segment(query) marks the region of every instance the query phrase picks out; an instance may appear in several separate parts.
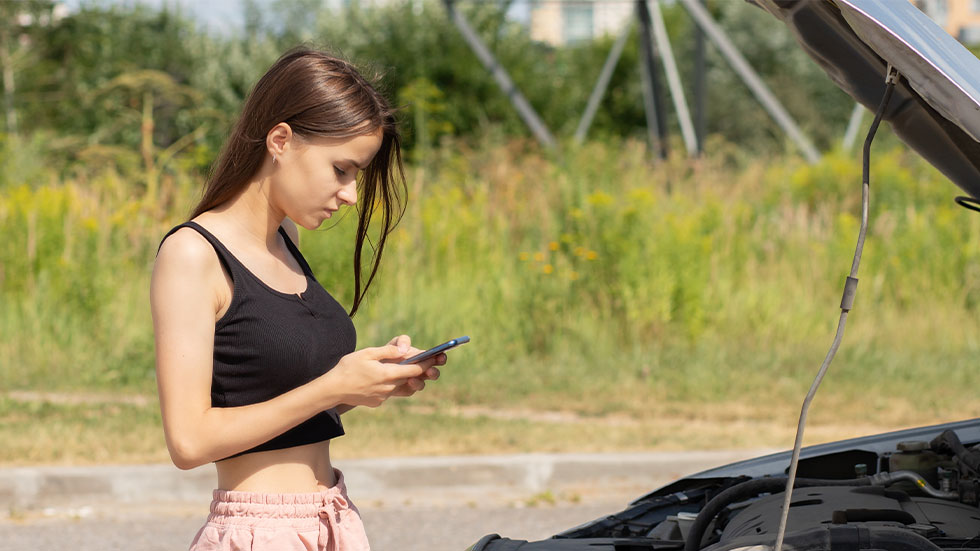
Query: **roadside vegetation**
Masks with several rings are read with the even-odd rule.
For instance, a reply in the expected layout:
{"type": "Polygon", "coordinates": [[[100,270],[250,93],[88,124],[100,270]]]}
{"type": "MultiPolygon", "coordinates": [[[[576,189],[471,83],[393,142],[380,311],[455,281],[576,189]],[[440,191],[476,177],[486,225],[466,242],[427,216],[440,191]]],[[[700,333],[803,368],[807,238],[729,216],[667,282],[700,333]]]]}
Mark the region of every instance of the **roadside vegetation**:
{"type": "MultiPolygon", "coordinates": [[[[365,308],[354,317],[362,346],[378,344],[406,332],[424,347],[466,333],[474,342],[454,351],[442,377],[413,400],[350,415],[352,453],[446,453],[783,444],[799,403],[832,337],[843,279],[849,267],[858,222],[859,168],[852,155],[832,154],[813,167],[793,158],[758,159],[737,167],[710,158],[650,164],[640,143],[591,144],[553,161],[522,141],[446,147],[428,170],[412,167],[412,199],[365,308]],[[768,426],[759,432],[730,433],[732,426],[768,426]]],[[[132,453],[159,456],[162,451],[154,393],[152,332],[147,300],[149,274],[158,241],[167,229],[182,219],[196,190],[189,184],[166,181],[156,199],[124,193],[119,175],[110,170],[83,181],[71,179],[11,186],[0,199],[0,256],[4,270],[0,310],[0,373],[5,389],[101,396],[93,401],[68,405],[44,398],[6,398],[0,419],[7,461],[19,462],[15,434],[27,448],[63,441],[38,437],[53,430],[105,439],[130,427],[144,435],[132,453]],[[142,404],[114,403],[113,396],[146,396],[142,404]]],[[[857,301],[842,350],[816,402],[814,424],[878,429],[975,415],[976,316],[980,294],[980,218],[953,204],[951,184],[912,154],[896,148],[874,155],[873,226],[867,243],[857,301]]],[[[302,232],[301,245],[322,283],[343,302],[350,303],[351,215],[327,231],[302,232]]],[[[101,459],[84,438],[71,458],[101,459]]],[[[37,459],[52,459],[69,451],[52,444],[37,459]]]]}
{"type": "MultiPolygon", "coordinates": [[[[409,208],[390,242],[379,278],[355,319],[361,347],[376,345],[404,332],[423,348],[466,333],[473,342],[452,352],[441,379],[416,397],[344,416],[350,434],[336,444],[337,456],[621,450],[790,446],[799,404],[831,341],[859,224],[860,168],[857,154],[832,147],[851,105],[824,89],[811,92],[841,114],[837,126],[797,111],[828,151],[821,162],[810,166],[784,148],[763,121],[739,131],[736,121],[718,122],[703,159],[687,159],[676,143],[668,160],[652,161],[627,112],[598,121],[595,140],[546,152],[527,139],[506,106],[456,95],[437,75],[471,75],[473,89],[492,97],[496,93],[476,69],[453,73],[467,53],[460,45],[442,45],[461,59],[432,59],[425,68],[431,78],[395,82],[409,125],[409,208]]],[[[256,11],[252,41],[215,38],[195,30],[180,18],[134,8],[129,11],[82,11],[30,51],[38,65],[71,77],[84,97],[72,119],[64,90],[22,66],[23,86],[59,101],[18,100],[21,128],[0,138],[0,443],[0,464],[166,461],[155,394],[152,330],[146,290],[156,249],[166,231],[186,218],[245,84],[289,41],[330,25],[329,17],[307,32],[299,21],[265,29],[256,11]],[[138,56],[154,68],[94,66],[101,56],[136,50],[143,27],[209,46],[209,57],[183,59],[179,40],[164,56],[152,40],[138,56]],[[107,37],[102,53],[68,46],[73,32],[107,37]],[[74,55],[77,62],[57,69],[58,56],[74,55]]],[[[955,186],[883,131],[872,159],[872,218],[855,305],[840,352],[814,405],[807,443],[980,415],[975,397],[980,303],[980,217],[953,204],[955,186]]],[[[317,232],[302,231],[301,246],[322,284],[344,304],[351,302],[353,215],[347,214],[317,232]]],[[[559,68],[590,50],[597,69],[608,43],[551,52],[559,68]]],[[[544,111],[553,120],[565,120],[583,104],[592,78],[572,86],[566,113],[544,111]]],[[[360,56],[388,59],[380,36],[345,45],[360,56]]],[[[813,69],[773,58],[772,78],[813,69]]],[[[367,29],[399,13],[349,14],[367,29]]],[[[495,14],[479,11],[471,15],[487,28],[495,14]]],[[[610,99],[640,110],[637,98],[610,99]]],[[[728,21],[752,21],[735,9],[728,21]]],[[[731,106],[745,100],[733,92],[731,106]]]]}

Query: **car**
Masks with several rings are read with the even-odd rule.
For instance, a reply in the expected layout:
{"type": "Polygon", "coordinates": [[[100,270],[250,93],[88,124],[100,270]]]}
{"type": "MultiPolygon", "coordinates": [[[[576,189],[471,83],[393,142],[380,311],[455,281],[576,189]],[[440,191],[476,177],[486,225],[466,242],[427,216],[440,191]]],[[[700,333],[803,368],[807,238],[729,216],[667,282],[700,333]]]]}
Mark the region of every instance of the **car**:
{"type": "MultiPolygon", "coordinates": [[[[493,533],[480,539],[468,551],[780,551],[857,551],[861,550],[922,551],[980,548],[980,418],[818,445],[735,463],[688,476],[634,500],[623,510],[536,542],[512,540],[493,533]],[[788,500],[786,492],[788,479],[793,481],[788,500]],[[788,515],[783,519],[784,502],[788,502],[788,515]]],[[[788,25],[800,44],[838,86],[876,114],[867,144],[880,120],[889,122],[894,133],[968,195],[958,198],[961,205],[976,209],[980,195],[980,60],[906,0],[746,0],[788,25]]],[[[849,308],[846,289],[842,319],[849,308]]],[[[808,400],[801,416],[799,443],[808,400]]],[[[823,376],[818,374],[809,398],[823,376]]]]}
{"type": "MultiPolygon", "coordinates": [[[[980,510],[978,504],[980,469],[980,418],[806,447],[802,449],[784,548],[798,550],[842,550],[883,549],[900,551],[980,548],[980,510]]],[[[676,481],[630,503],[624,510],[560,533],[547,540],[535,542],[509,540],[496,534],[487,535],[469,549],[473,551],[646,551],[654,550],[767,551],[775,540],[791,451],[783,452],[703,471],[676,481]]]]}

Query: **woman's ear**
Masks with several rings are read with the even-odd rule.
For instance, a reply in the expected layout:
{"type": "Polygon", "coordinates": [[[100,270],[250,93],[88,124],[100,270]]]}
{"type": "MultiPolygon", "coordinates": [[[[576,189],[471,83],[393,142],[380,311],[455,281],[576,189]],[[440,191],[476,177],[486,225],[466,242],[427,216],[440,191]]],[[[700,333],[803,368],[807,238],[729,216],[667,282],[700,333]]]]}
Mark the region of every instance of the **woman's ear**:
{"type": "Polygon", "coordinates": [[[274,158],[281,158],[288,147],[294,136],[291,128],[287,123],[281,122],[273,127],[267,134],[266,143],[268,153],[274,158]]]}

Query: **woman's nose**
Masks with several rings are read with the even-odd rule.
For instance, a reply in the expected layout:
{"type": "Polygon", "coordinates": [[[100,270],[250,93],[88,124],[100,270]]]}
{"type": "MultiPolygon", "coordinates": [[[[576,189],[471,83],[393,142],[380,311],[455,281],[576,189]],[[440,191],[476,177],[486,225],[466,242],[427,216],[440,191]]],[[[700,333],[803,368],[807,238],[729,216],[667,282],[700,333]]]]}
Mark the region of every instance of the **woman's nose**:
{"type": "Polygon", "coordinates": [[[357,194],[356,181],[355,181],[342,187],[337,196],[340,201],[346,204],[351,205],[356,204],[357,198],[357,194]]]}

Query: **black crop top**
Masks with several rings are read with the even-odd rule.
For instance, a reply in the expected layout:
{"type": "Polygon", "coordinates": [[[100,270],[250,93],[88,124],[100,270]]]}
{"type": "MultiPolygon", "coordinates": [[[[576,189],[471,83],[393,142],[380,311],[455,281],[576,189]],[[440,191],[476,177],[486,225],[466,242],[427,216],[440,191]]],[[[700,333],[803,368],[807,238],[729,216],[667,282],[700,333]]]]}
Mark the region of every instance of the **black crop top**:
{"type": "MultiPolygon", "coordinates": [[[[211,389],[212,407],[233,407],[263,402],[309,382],[334,367],[341,357],[355,350],[356,334],[352,321],[341,305],[317,282],[304,258],[281,227],[279,233],[306,276],[307,289],[298,295],[279,292],[265,284],[240,263],[216,237],[195,222],[187,222],[170,230],[163,240],[182,227],[194,228],[210,242],[233,282],[233,295],[227,311],[215,324],[213,371],[211,389]]],[[[281,449],[327,440],[345,434],[339,415],[333,408],[322,412],[271,440],[231,457],[253,452],[281,449]]]]}

